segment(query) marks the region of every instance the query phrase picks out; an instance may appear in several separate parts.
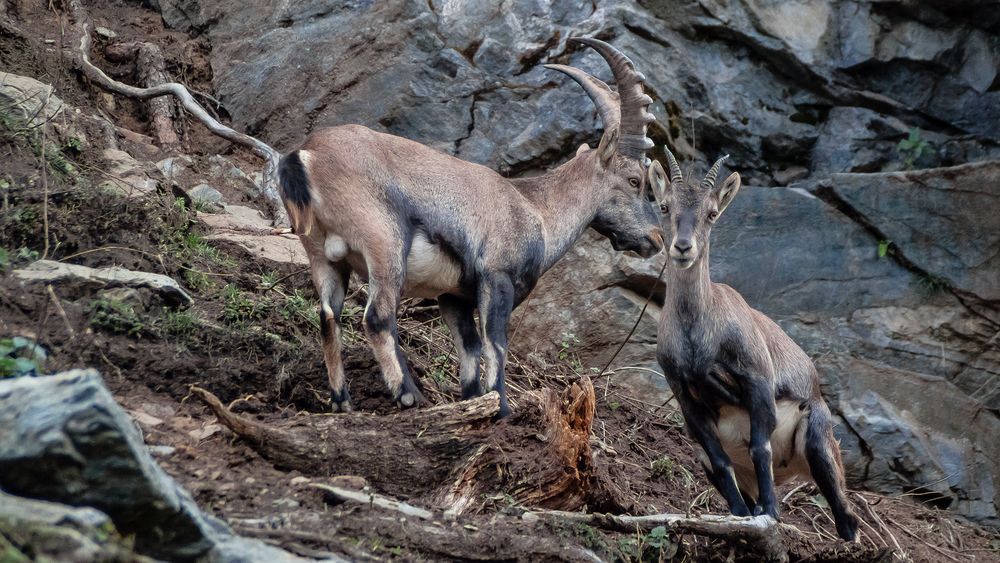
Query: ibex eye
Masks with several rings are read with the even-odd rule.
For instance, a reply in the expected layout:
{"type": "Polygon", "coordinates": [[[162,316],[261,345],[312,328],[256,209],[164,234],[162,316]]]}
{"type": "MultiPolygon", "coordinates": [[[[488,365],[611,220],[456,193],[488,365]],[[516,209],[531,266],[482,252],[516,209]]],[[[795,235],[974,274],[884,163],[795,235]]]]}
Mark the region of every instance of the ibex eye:
{"type": "Polygon", "coordinates": [[[630,178],[629,181],[630,185],[634,187],[638,187],[640,182],[639,181],[637,178],[630,178]]]}
{"type": "Polygon", "coordinates": [[[709,220],[712,221],[716,220],[719,215],[720,214],[716,211],[711,211],[708,215],[709,220]]]}
{"type": "Polygon", "coordinates": [[[665,214],[669,212],[669,206],[666,204],[660,204],[660,210],[662,211],[660,212],[665,214]]]}

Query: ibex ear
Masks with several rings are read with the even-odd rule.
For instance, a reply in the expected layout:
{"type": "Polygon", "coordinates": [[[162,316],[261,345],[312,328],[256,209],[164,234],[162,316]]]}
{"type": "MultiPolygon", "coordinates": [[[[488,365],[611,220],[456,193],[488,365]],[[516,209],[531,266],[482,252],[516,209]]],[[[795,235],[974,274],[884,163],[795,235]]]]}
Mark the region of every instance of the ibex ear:
{"type": "Polygon", "coordinates": [[[591,150],[588,144],[584,143],[579,146],[574,156],[578,156],[585,152],[589,150],[591,150]]]}
{"type": "Polygon", "coordinates": [[[619,136],[619,129],[616,127],[606,131],[602,137],[599,145],[597,149],[602,168],[607,169],[610,165],[614,157],[618,150],[619,136]]]}
{"type": "Polygon", "coordinates": [[[647,176],[648,182],[652,189],[657,202],[662,204],[665,200],[669,186],[669,181],[661,164],[657,161],[653,161],[648,168],[647,176]]]}
{"type": "Polygon", "coordinates": [[[719,202],[719,213],[725,210],[734,198],[741,186],[741,178],[737,172],[734,172],[726,178],[718,192],[719,202]]]}

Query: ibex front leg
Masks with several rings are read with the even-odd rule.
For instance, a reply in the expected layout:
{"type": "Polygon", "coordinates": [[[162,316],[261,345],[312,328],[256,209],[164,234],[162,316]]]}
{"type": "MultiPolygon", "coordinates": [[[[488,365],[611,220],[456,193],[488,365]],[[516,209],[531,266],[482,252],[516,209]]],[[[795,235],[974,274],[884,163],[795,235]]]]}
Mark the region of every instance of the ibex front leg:
{"type": "Polygon", "coordinates": [[[405,269],[402,251],[389,264],[368,262],[369,278],[369,295],[364,316],[364,325],[367,337],[379,364],[390,395],[399,407],[409,408],[425,401],[413,381],[404,356],[398,344],[397,310],[405,277],[405,269]]]}
{"type": "Polygon", "coordinates": [[[751,512],[738,487],[731,460],[724,450],[708,412],[704,406],[695,404],[686,392],[678,397],[683,415],[689,432],[702,448],[707,458],[705,469],[709,479],[726,500],[733,515],[740,516],[750,516],[751,512]]]}
{"type": "Polygon", "coordinates": [[[514,303],[514,286],[506,276],[496,275],[484,279],[480,285],[478,305],[480,316],[481,331],[486,342],[484,350],[487,390],[497,390],[500,397],[500,409],[497,418],[503,418],[510,414],[506,391],[504,374],[507,350],[507,330],[514,303]]]}
{"type": "Polygon", "coordinates": [[[481,395],[480,376],[480,360],[482,353],[482,341],[476,327],[474,316],[475,305],[463,299],[449,295],[442,295],[438,301],[442,316],[452,336],[459,359],[460,367],[460,378],[463,400],[481,395]]]}

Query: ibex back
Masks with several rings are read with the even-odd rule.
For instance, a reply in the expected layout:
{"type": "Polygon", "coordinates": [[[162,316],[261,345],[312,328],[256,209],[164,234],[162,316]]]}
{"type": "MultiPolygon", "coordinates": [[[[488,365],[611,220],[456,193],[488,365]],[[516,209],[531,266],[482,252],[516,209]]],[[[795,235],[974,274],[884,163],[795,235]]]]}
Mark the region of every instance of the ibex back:
{"type": "Polygon", "coordinates": [[[704,450],[703,462],[708,478],[728,503],[732,513],[740,516],[766,514],[779,517],[774,485],[798,476],[812,476],[830,505],[840,537],[853,541],[858,524],[847,499],[839,446],[832,433],[831,414],[821,394],[818,373],[808,356],[772,320],[754,309],[730,286],[711,282],[709,271],[709,244],[711,228],[740,189],[740,176],[734,172],[718,187],[715,180],[724,158],[718,160],[699,184],[686,183],[674,156],[667,150],[670,173],[669,180],[658,162],[649,167],[649,179],[670,232],[669,257],[674,267],[667,267],[666,294],[659,324],[657,356],[681,409],[688,430],[704,450]]]}
{"type": "Polygon", "coordinates": [[[323,343],[334,412],[351,410],[340,353],[340,315],[351,271],[369,281],[369,294],[363,324],[391,395],[402,408],[422,402],[398,343],[396,315],[400,296],[436,297],[458,351],[463,399],[480,394],[479,358],[485,356],[486,385],[500,394],[500,416],[509,414],[504,379],[508,324],[513,308],[527,296],[541,275],[561,257],[589,225],[610,238],[615,248],[650,256],[663,246],[657,215],[645,196],[646,150],[653,145],[644,133],[653,116],[646,111],[651,99],[642,92],[642,77],[629,59],[606,43],[591,39],[574,40],[595,48],[611,65],[619,92],[576,68],[549,64],[580,83],[597,105],[606,129],[598,148],[581,147],[574,158],[548,174],[533,178],[510,180],[485,167],[451,157],[415,142],[352,124],[314,132],[301,148],[283,158],[279,170],[284,203],[309,257],[313,280],[321,301],[323,343]],[[474,320],[474,310],[479,309],[478,328],[474,320]]]}

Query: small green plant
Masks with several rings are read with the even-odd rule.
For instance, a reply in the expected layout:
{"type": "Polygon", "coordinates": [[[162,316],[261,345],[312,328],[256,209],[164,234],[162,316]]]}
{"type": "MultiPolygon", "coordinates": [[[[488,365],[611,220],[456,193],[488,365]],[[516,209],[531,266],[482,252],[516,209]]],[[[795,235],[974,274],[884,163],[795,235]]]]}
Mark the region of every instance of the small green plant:
{"type": "Polygon", "coordinates": [[[622,559],[631,562],[654,562],[669,561],[677,555],[678,545],[668,534],[665,526],[658,526],[645,535],[638,531],[635,537],[619,538],[618,547],[622,559]]]}
{"type": "Polygon", "coordinates": [[[891,245],[892,244],[890,240],[880,240],[878,244],[878,248],[877,253],[879,258],[884,258],[888,255],[891,245]]]}
{"type": "Polygon", "coordinates": [[[184,278],[188,287],[194,291],[201,293],[211,289],[214,285],[208,274],[202,271],[190,269],[184,271],[184,278]]]}
{"type": "Polygon", "coordinates": [[[309,298],[299,289],[295,289],[291,294],[285,295],[285,300],[279,312],[284,319],[291,321],[297,318],[305,320],[315,329],[320,329],[320,321],[318,309],[312,305],[309,298]]]}
{"type": "Polygon", "coordinates": [[[11,258],[9,252],[4,248],[0,247],[0,270],[5,270],[11,262],[11,258]]]}
{"type": "Polygon", "coordinates": [[[84,147],[83,144],[83,140],[79,137],[75,136],[71,136],[66,140],[64,148],[78,154],[81,153],[84,147]]]}
{"type": "Polygon", "coordinates": [[[921,156],[930,150],[930,144],[922,138],[919,128],[913,126],[909,131],[907,138],[899,142],[897,149],[903,161],[904,169],[912,169],[921,156]]]}
{"type": "Polygon", "coordinates": [[[668,456],[665,455],[651,462],[650,466],[650,470],[653,478],[658,479],[668,479],[673,476],[674,470],[676,465],[674,460],[668,456]]]}
{"type": "Polygon", "coordinates": [[[183,214],[188,213],[189,209],[188,210],[187,200],[183,197],[176,197],[174,201],[174,206],[183,214]]]}
{"type": "Polygon", "coordinates": [[[584,523],[579,523],[574,530],[576,537],[580,539],[583,546],[589,549],[597,551],[608,551],[608,544],[604,537],[593,527],[584,523]]]}
{"type": "Polygon", "coordinates": [[[31,339],[19,337],[0,339],[0,378],[28,376],[38,375],[42,373],[42,367],[47,358],[47,354],[44,349],[31,339]]]}
{"type": "Polygon", "coordinates": [[[26,247],[22,247],[18,249],[13,261],[15,263],[24,263],[33,262],[39,260],[40,256],[39,252],[26,247]]]}
{"type": "Polygon", "coordinates": [[[434,357],[428,373],[432,379],[440,385],[444,384],[448,381],[451,371],[451,364],[449,356],[446,354],[440,354],[434,357]]]}
{"type": "Polygon", "coordinates": [[[244,324],[263,317],[264,311],[264,307],[257,304],[247,295],[232,284],[227,284],[223,289],[224,304],[223,315],[224,321],[230,324],[244,324]]]}
{"type": "Polygon", "coordinates": [[[575,372],[580,373],[584,371],[582,363],[574,350],[574,348],[580,344],[580,340],[573,333],[563,332],[558,355],[559,359],[568,363],[575,372]]]}
{"type": "Polygon", "coordinates": [[[263,289],[280,289],[280,286],[277,285],[280,278],[277,272],[272,270],[264,273],[260,275],[260,284],[263,289]]]}
{"type": "Polygon", "coordinates": [[[187,311],[179,311],[168,309],[164,309],[161,325],[163,332],[169,335],[185,338],[189,337],[194,334],[199,324],[198,319],[191,313],[187,311]]]}
{"type": "Polygon", "coordinates": [[[915,278],[915,284],[918,291],[926,297],[932,297],[945,291],[949,286],[948,281],[942,277],[929,273],[925,273],[915,278]]]}
{"type": "Polygon", "coordinates": [[[136,312],[132,306],[121,301],[103,299],[99,299],[92,302],[90,306],[90,323],[94,328],[115,334],[122,334],[132,337],[137,337],[141,335],[147,326],[136,312]]]}

